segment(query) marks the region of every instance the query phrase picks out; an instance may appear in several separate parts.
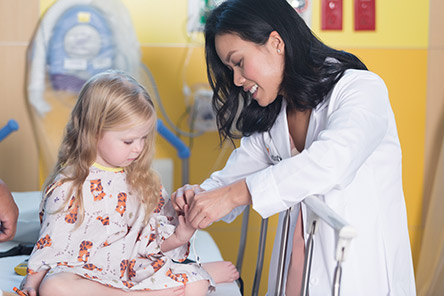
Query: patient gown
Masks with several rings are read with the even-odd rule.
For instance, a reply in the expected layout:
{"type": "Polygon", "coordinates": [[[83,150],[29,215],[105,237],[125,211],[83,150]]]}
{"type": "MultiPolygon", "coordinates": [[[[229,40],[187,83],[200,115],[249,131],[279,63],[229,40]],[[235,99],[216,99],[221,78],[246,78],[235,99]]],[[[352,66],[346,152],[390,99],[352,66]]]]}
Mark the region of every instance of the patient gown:
{"type": "Polygon", "coordinates": [[[42,201],[40,214],[41,222],[40,235],[28,262],[28,274],[50,269],[47,275],[62,272],[70,272],[108,286],[128,290],[153,290],[169,288],[201,280],[208,280],[213,287],[213,282],[210,275],[197,264],[183,264],[189,253],[189,243],[170,251],[163,253],[160,248],[162,242],[174,233],[178,220],[170,201],[163,189],[160,193],[160,200],[149,219],[148,224],[144,224],[145,211],[137,196],[131,194],[126,183],[126,175],[123,170],[107,168],[94,164],[83,186],[84,220],[77,228],[78,206],[74,206],[72,194],[68,196],[72,182],[61,183],[56,181],[50,188],[47,198],[42,201]]]}

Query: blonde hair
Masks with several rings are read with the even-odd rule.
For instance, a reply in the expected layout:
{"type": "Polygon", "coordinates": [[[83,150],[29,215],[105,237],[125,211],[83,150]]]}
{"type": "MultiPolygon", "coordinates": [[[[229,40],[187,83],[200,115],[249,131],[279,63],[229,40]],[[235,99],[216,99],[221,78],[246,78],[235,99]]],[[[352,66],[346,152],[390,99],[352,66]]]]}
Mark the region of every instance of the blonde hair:
{"type": "MultiPolygon", "coordinates": [[[[131,193],[138,196],[146,211],[145,222],[159,202],[160,190],[160,182],[158,176],[151,168],[151,164],[154,157],[154,143],[156,132],[156,115],[154,105],[145,88],[129,75],[121,71],[111,70],[96,75],[89,79],[82,88],[77,101],[71,113],[70,119],[66,126],[63,140],[58,153],[58,159],[53,171],[46,181],[44,187],[48,195],[51,186],[59,175],[63,176],[56,182],[72,182],[72,186],[68,196],[74,195],[73,206],[78,206],[78,226],[82,223],[84,216],[84,209],[82,195],[82,187],[89,173],[90,168],[96,160],[98,141],[105,131],[128,128],[151,121],[151,129],[147,137],[143,150],[137,159],[124,169],[127,175],[126,179],[131,193]]],[[[71,199],[67,198],[61,211],[71,199]]]]}

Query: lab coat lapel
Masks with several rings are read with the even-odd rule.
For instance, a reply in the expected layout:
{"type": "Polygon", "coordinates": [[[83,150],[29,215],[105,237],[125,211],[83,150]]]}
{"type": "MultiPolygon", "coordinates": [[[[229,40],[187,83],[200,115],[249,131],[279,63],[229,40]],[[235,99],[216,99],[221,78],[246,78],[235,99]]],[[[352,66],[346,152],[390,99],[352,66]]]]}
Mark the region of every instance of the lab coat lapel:
{"type": "Polygon", "coordinates": [[[325,121],[327,116],[324,115],[324,112],[328,112],[327,108],[329,104],[329,97],[326,98],[326,99],[315,108],[311,112],[309,124],[306,137],[305,148],[309,148],[317,136],[319,134],[320,130],[319,126],[321,126],[325,125],[325,121]]]}
{"type": "MultiPolygon", "coordinates": [[[[281,160],[290,157],[290,150],[289,133],[286,114],[286,107],[287,105],[285,100],[282,100],[282,104],[280,112],[274,124],[270,130],[269,133],[271,143],[270,143],[272,147],[274,147],[281,158],[281,160]]],[[[273,159],[273,154],[272,157],[273,159]]]]}

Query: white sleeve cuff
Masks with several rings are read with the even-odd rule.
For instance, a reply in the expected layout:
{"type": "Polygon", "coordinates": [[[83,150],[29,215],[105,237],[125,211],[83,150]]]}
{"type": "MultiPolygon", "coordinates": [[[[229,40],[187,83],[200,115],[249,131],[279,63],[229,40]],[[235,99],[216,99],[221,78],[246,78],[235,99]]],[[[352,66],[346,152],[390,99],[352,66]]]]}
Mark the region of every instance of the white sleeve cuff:
{"type": "Polygon", "coordinates": [[[256,211],[263,217],[261,218],[267,218],[288,208],[288,206],[280,199],[276,183],[273,176],[271,172],[271,167],[265,169],[251,175],[246,178],[246,183],[251,195],[253,208],[256,211]]]}

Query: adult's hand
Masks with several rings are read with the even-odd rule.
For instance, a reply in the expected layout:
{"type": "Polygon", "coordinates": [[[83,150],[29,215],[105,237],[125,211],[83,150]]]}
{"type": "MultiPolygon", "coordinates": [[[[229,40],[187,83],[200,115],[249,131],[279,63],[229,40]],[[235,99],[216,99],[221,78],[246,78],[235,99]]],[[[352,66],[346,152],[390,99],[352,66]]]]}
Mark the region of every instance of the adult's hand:
{"type": "Polygon", "coordinates": [[[4,182],[0,179],[0,224],[1,222],[0,229],[0,242],[11,240],[14,236],[16,232],[17,222],[19,211],[17,206],[15,203],[11,193],[4,182]]]}
{"type": "Polygon", "coordinates": [[[184,208],[186,204],[190,205],[196,194],[205,190],[200,187],[201,186],[194,184],[196,185],[185,184],[184,186],[178,189],[173,193],[172,192],[171,198],[172,204],[177,213],[184,213],[184,208]]]}
{"type": "Polygon", "coordinates": [[[245,181],[244,179],[226,186],[198,193],[194,197],[190,203],[188,218],[193,227],[201,229],[208,227],[212,223],[225,216],[238,206],[251,204],[251,196],[245,181]]]}

